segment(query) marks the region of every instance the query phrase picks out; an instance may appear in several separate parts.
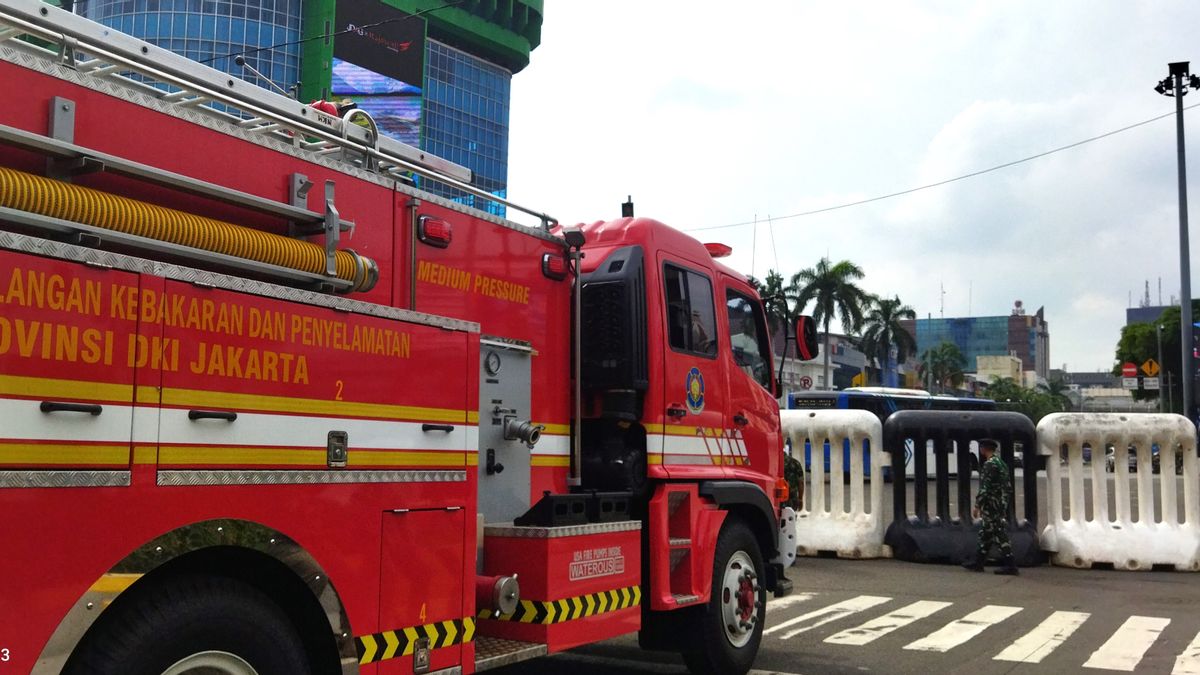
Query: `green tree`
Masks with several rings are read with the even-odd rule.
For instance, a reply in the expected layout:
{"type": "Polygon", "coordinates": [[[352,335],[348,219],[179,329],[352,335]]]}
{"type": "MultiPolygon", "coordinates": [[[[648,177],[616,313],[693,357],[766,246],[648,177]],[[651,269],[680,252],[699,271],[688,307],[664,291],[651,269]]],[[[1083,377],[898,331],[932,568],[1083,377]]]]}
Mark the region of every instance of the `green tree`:
{"type": "Polygon", "coordinates": [[[890,299],[870,295],[869,302],[869,309],[864,319],[863,330],[858,342],[860,349],[870,358],[877,359],[881,369],[881,384],[888,386],[895,386],[893,365],[890,355],[892,346],[896,347],[898,364],[906,361],[909,355],[916,352],[917,346],[913,337],[901,324],[902,319],[916,319],[916,313],[911,307],[902,303],[897,295],[890,299]]]}
{"type": "Polygon", "coordinates": [[[1063,397],[1059,397],[1044,389],[1023,387],[1011,378],[1003,378],[993,377],[987,388],[986,395],[997,403],[998,409],[1019,412],[1027,416],[1036,425],[1045,415],[1070,409],[1070,402],[1063,397]]]}
{"type": "MultiPolygon", "coordinates": [[[[1133,390],[1135,400],[1147,400],[1159,395],[1166,396],[1168,405],[1163,407],[1165,411],[1178,413],[1182,411],[1181,366],[1181,312],[1178,306],[1165,308],[1157,322],[1132,324],[1123,327],[1116,351],[1116,360],[1112,373],[1120,376],[1122,364],[1130,362],[1140,365],[1151,358],[1159,361],[1158,339],[1161,332],[1161,357],[1159,379],[1161,388],[1157,394],[1153,391],[1133,390]]],[[[1200,301],[1192,300],[1193,317],[1200,317],[1200,301]]]]}
{"type": "Polygon", "coordinates": [[[932,381],[939,392],[943,392],[949,387],[959,387],[965,379],[964,369],[967,365],[965,356],[954,342],[944,341],[938,345],[924,352],[920,358],[921,363],[919,372],[923,378],[928,377],[932,381]]]}
{"type": "Polygon", "coordinates": [[[848,331],[857,332],[862,324],[864,307],[868,296],[855,282],[862,279],[864,274],[861,268],[850,261],[844,260],[834,264],[827,258],[822,258],[815,267],[802,270],[792,277],[791,284],[796,293],[794,307],[797,313],[802,313],[810,302],[814,303],[813,320],[823,328],[825,334],[824,359],[824,379],[826,389],[832,389],[832,381],[830,372],[829,325],[834,316],[838,316],[848,331]]]}
{"type": "Polygon", "coordinates": [[[764,282],[749,276],[749,281],[761,297],[769,326],[773,336],[781,330],[786,331],[794,320],[795,314],[789,303],[789,297],[793,293],[785,282],[784,276],[776,270],[769,270],[764,282]]]}
{"type": "Polygon", "coordinates": [[[1070,398],[1066,393],[1069,389],[1067,383],[1059,377],[1051,380],[1045,385],[1038,385],[1040,389],[1060,405],[1061,410],[1070,410],[1073,405],[1070,398]]]}

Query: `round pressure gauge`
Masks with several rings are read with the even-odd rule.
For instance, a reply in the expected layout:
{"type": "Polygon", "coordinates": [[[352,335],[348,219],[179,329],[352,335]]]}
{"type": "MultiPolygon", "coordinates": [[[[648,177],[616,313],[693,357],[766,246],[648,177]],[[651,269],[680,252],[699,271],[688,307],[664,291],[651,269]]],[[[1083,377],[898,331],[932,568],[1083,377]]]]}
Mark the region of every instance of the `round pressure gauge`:
{"type": "Polygon", "coordinates": [[[487,373],[494,376],[501,370],[501,359],[498,353],[494,351],[489,351],[485,358],[485,368],[487,373]]]}

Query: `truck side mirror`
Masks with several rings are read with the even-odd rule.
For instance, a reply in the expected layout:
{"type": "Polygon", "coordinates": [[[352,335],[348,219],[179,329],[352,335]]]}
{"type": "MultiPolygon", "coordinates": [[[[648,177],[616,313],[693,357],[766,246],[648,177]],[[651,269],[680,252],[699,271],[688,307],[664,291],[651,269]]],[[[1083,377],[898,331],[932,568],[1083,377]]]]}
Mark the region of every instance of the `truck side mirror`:
{"type": "Polygon", "coordinates": [[[812,317],[802,315],[796,318],[795,335],[797,346],[797,354],[799,359],[805,361],[814,359],[818,356],[819,350],[817,337],[816,324],[812,317]]]}

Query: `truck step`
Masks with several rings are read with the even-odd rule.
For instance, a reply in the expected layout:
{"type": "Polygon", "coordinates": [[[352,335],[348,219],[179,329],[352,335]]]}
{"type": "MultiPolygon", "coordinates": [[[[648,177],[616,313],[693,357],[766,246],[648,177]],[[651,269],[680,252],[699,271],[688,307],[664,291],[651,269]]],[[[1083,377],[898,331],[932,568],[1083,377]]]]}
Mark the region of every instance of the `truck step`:
{"type": "Polygon", "coordinates": [[[528,660],[546,655],[548,650],[545,644],[525,642],[477,635],[475,641],[475,670],[479,672],[528,660]]]}
{"type": "Polygon", "coordinates": [[[677,606],[681,606],[694,604],[701,601],[699,595],[689,594],[673,594],[673,598],[677,606]]]}

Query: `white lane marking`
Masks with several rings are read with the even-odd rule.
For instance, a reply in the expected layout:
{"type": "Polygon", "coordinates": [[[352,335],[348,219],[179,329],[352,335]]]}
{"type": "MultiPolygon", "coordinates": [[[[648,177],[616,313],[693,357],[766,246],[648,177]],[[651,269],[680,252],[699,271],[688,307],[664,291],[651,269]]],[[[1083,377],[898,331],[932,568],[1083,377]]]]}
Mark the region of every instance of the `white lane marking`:
{"type": "Polygon", "coordinates": [[[904,647],[903,649],[924,651],[945,652],[975,637],[991,626],[1005,620],[1021,611],[1021,607],[988,605],[962,618],[949,623],[933,633],[904,647]]]}
{"type": "Polygon", "coordinates": [[[949,602],[920,600],[856,627],[848,629],[827,638],[823,641],[828,643],[859,646],[867,644],[893,631],[929,616],[953,604],[949,602]]]}
{"type": "Polygon", "coordinates": [[[1056,611],[1035,628],[1017,640],[995,656],[993,660],[1010,661],[1029,663],[1039,663],[1067,639],[1090,617],[1089,613],[1061,611],[1056,611]]]}
{"type": "Polygon", "coordinates": [[[1197,635],[1184,651],[1177,657],[1172,671],[1172,675],[1200,675],[1200,634],[1197,635]]]}
{"type": "Polygon", "coordinates": [[[1127,671],[1133,671],[1144,655],[1171,620],[1167,618],[1138,616],[1130,617],[1100,648],[1093,653],[1083,667],[1127,671]]]}
{"type": "MultiPolygon", "coordinates": [[[[605,667],[609,672],[626,672],[653,673],[665,675],[679,675],[681,666],[676,663],[660,663],[652,662],[642,659],[631,659],[564,652],[545,657],[549,661],[556,661],[565,666],[577,664],[605,667]]],[[[756,669],[748,671],[747,675],[800,675],[795,673],[761,670],[756,669]]]]}
{"type": "Polygon", "coordinates": [[[798,624],[805,624],[800,628],[789,631],[780,637],[785,640],[825,624],[890,601],[890,597],[862,595],[808,613],[783,622],[765,630],[763,634],[770,634],[798,624]]]}
{"type": "Polygon", "coordinates": [[[804,592],[800,593],[796,593],[780,598],[768,600],[767,609],[768,614],[772,612],[784,609],[792,605],[808,601],[815,597],[818,593],[804,592]]]}

